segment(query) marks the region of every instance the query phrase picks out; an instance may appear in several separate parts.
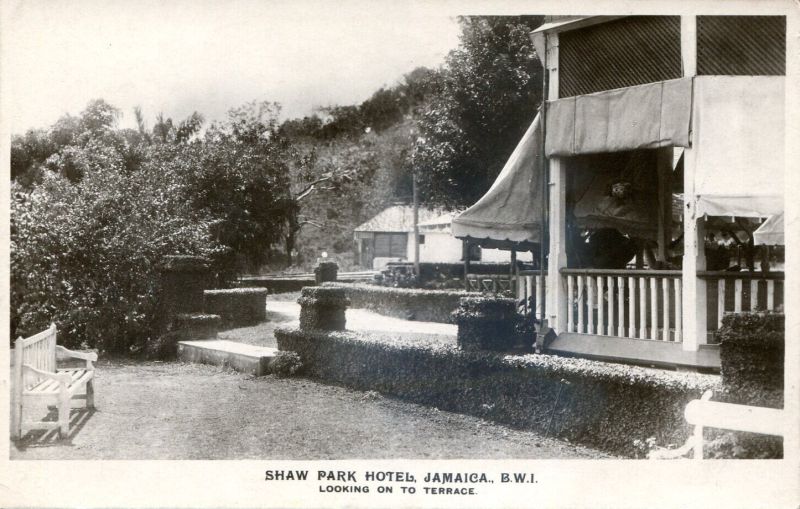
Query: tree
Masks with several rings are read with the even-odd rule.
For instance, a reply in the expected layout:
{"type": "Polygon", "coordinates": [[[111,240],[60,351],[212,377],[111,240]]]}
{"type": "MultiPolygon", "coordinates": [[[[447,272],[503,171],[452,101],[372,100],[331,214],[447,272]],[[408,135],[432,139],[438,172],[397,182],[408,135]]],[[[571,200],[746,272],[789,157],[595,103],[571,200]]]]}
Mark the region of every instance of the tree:
{"type": "Polygon", "coordinates": [[[417,171],[422,201],[430,204],[451,208],[471,205],[487,191],[533,118],[541,100],[541,69],[529,36],[530,31],[542,23],[543,18],[539,16],[498,17],[459,17],[462,31],[459,47],[449,53],[434,93],[422,111],[419,121],[420,138],[413,151],[413,164],[417,171]]]}

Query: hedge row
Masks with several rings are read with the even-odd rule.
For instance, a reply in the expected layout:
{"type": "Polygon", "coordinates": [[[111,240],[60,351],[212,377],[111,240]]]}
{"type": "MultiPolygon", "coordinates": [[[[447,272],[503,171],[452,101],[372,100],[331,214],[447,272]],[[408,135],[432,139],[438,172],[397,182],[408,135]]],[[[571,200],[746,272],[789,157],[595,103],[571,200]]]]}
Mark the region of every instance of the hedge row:
{"type": "Polygon", "coordinates": [[[726,390],[726,398],[737,403],[778,408],[783,406],[785,339],[785,321],[783,313],[757,312],[749,313],[726,314],[719,332],[720,342],[721,374],[726,390]]]}
{"type": "Polygon", "coordinates": [[[266,307],[267,289],[261,288],[235,288],[227,289],[204,290],[204,312],[211,314],[219,315],[224,323],[228,325],[248,325],[258,323],[266,319],[266,307]]]}
{"type": "Polygon", "coordinates": [[[655,437],[656,443],[682,445],[691,432],[683,417],[684,406],[708,389],[718,389],[719,376],[673,372],[544,355],[504,356],[500,354],[461,352],[454,345],[422,346],[401,338],[379,338],[351,332],[302,331],[298,329],[278,329],[275,333],[280,350],[297,352],[302,359],[306,374],[312,378],[361,390],[373,390],[444,410],[474,415],[516,427],[584,444],[617,454],[633,456],[639,452],[633,441],[655,437]]]}
{"type": "Polygon", "coordinates": [[[365,308],[387,316],[412,320],[445,323],[451,323],[451,313],[459,307],[459,299],[470,294],[463,291],[433,290],[424,290],[382,287],[360,284],[326,283],[322,286],[332,286],[345,288],[352,308],[365,308]]]}
{"type": "Polygon", "coordinates": [[[246,285],[249,287],[259,287],[266,288],[270,294],[287,293],[300,291],[303,287],[310,286],[314,286],[316,283],[314,278],[303,279],[295,278],[259,278],[255,279],[240,280],[238,284],[246,285]]]}

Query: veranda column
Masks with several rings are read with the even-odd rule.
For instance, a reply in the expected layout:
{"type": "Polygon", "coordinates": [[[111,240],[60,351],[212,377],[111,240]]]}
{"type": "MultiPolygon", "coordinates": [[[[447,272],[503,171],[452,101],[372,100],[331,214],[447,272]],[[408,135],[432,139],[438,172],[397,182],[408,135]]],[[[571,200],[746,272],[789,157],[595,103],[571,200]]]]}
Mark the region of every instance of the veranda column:
{"type": "Polygon", "coordinates": [[[700,344],[706,344],[707,312],[706,304],[707,294],[706,281],[697,276],[697,272],[706,270],[705,245],[705,235],[704,218],[697,215],[696,202],[696,195],[694,183],[694,168],[695,154],[693,149],[686,149],[684,153],[684,204],[683,211],[684,251],[682,267],[683,292],[682,301],[683,327],[683,350],[697,351],[700,344]]]}
{"type": "MultiPolygon", "coordinates": [[[[547,277],[545,309],[549,325],[559,334],[566,331],[567,325],[567,308],[568,304],[566,283],[560,273],[560,269],[567,267],[566,240],[566,170],[565,161],[559,158],[554,157],[546,160],[549,171],[548,191],[549,195],[549,219],[548,223],[549,243],[548,273],[547,277]]],[[[557,33],[547,34],[546,44],[547,92],[547,100],[555,100],[559,98],[559,39],[557,33]]]]}
{"type": "MultiPolygon", "coordinates": [[[[697,272],[705,270],[706,264],[704,245],[705,239],[704,217],[698,217],[696,209],[695,170],[696,153],[694,148],[685,148],[684,153],[684,202],[683,211],[684,251],[682,267],[682,280],[683,350],[697,351],[700,344],[706,343],[707,313],[706,309],[707,290],[705,281],[697,277],[697,272]]],[[[696,76],[697,41],[696,16],[681,16],[681,50],[683,77],[696,76]]],[[[692,133],[692,145],[696,143],[696,133],[692,133]]]]}
{"type": "Polygon", "coordinates": [[[560,269],[567,267],[566,238],[566,170],[564,161],[559,158],[550,158],[549,162],[550,172],[549,192],[550,190],[549,247],[547,294],[546,307],[548,322],[558,335],[566,330],[567,298],[567,291],[566,284],[560,273],[560,269]]]}

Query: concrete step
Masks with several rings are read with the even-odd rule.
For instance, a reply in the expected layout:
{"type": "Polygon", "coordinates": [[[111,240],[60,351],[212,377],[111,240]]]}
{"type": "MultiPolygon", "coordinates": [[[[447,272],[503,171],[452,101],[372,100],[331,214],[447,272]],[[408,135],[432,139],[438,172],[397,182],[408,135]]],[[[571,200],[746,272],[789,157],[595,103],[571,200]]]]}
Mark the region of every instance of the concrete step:
{"type": "Polygon", "coordinates": [[[178,359],[187,362],[202,363],[229,367],[240,372],[260,376],[267,374],[269,361],[274,358],[277,350],[273,348],[256,346],[225,340],[199,340],[195,341],[178,341],[178,359]]]}

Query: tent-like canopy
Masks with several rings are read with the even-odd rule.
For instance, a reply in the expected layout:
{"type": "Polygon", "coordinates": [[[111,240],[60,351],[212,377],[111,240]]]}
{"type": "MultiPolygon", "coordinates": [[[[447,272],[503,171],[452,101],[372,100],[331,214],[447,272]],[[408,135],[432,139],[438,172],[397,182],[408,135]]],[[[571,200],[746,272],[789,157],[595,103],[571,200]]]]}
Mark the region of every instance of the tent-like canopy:
{"type": "Polygon", "coordinates": [[[474,241],[487,248],[531,250],[539,243],[540,235],[542,196],[541,139],[542,135],[540,117],[538,114],[511,155],[490,189],[480,200],[452,220],[452,232],[455,237],[474,241]]]}
{"type": "Polygon", "coordinates": [[[753,234],[755,245],[785,245],[784,234],[784,213],[782,212],[768,218],[753,234]]]}

